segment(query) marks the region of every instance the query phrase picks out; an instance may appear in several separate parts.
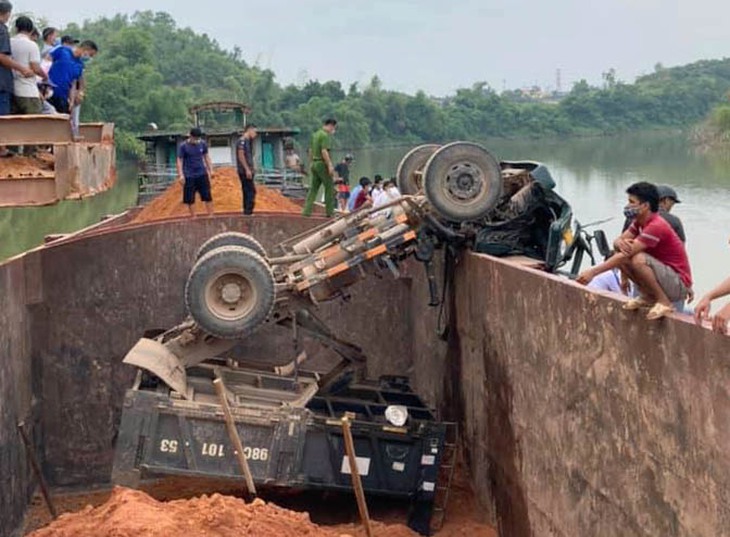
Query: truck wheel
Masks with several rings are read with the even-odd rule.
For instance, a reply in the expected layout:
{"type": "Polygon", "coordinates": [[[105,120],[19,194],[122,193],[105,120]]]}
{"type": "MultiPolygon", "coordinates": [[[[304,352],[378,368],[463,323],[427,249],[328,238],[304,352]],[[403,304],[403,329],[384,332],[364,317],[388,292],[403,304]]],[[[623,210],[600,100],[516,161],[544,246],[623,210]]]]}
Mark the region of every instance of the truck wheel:
{"type": "Polygon", "coordinates": [[[253,333],[269,316],[275,300],[275,285],[273,273],[264,259],[251,249],[235,246],[225,246],[210,251],[197,261],[193,267],[187,280],[185,290],[185,299],[188,312],[201,329],[209,334],[222,339],[237,339],[253,333]]]}
{"type": "Polygon", "coordinates": [[[502,180],[501,171],[498,161],[482,146],[469,142],[453,142],[438,149],[427,162],[423,174],[423,181],[426,198],[441,216],[451,221],[458,222],[483,218],[496,205],[502,194],[502,180]]]}
{"type": "Polygon", "coordinates": [[[396,178],[397,186],[401,193],[405,195],[417,195],[422,189],[422,184],[421,177],[415,172],[421,172],[430,157],[440,146],[436,144],[426,144],[415,147],[401,159],[396,172],[396,178]]]}
{"type": "Polygon", "coordinates": [[[196,261],[209,252],[220,247],[229,246],[237,246],[247,248],[253,251],[265,259],[268,255],[260,242],[250,235],[238,232],[225,232],[213,236],[200,246],[196,254],[196,261]]]}

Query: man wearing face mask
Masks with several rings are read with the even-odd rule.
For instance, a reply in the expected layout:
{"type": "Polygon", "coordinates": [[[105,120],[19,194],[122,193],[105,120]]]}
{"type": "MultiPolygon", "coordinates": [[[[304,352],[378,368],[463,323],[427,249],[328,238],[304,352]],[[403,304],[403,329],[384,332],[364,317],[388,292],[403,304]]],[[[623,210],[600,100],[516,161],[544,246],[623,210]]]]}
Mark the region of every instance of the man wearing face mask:
{"type": "Polygon", "coordinates": [[[335,207],[335,195],[334,180],[336,173],[331,158],[332,138],[337,128],[337,121],[331,117],[324,121],[322,126],[312,137],[309,153],[311,163],[310,174],[310,188],[302,212],[303,216],[311,216],[314,204],[321,186],[324,190],[325,211],[328,218],[333,216],[335,207]]]}
{"type": "Polygon", "coordinates": [[[653,184],[642,182],[631,185],[627,190],[629,202],[624,211],[625,216],[632,220],[631,226],[614,242],[616,253],[606,261],[581,273],[577,278],[578,282],[587,285],[598,275],[615,268],[622,270],[637,287],[640,295],[624,304],[624,309],[635,310],[644,307],[651,307],[646,319],[652,320],[659,319],[675,310],[672,303],[686,300],[692,286],[691,270],[684,245],[667,221],[658,215],[659,205],[659,193],[653,184]]]}
{"type": "Polygon", "coordinates": [[[67,46],[60,46],[51,52],[53,63],[49,71],[49,78],[55,86],[54,94],[50,101],[59,113],[70,114],[72,105],[83,101],[85,94],[85,86],[83,79],[84,61],[94,57],[98,51],[97,45],[92,41],[87,40],[79,44],[76,48],[72,49],[67,46]],[[81,79],[80,88],[76,89],[76,82],[81,79]]]}

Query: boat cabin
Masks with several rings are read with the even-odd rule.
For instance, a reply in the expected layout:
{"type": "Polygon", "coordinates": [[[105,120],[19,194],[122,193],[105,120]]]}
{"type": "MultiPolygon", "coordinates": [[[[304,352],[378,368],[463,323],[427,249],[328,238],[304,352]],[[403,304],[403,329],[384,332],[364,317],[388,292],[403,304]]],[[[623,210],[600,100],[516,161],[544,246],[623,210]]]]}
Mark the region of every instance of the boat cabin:
{"type": "MultiPolygon", "coordinates": [[[[217,102],[198,105],[189,109],[194,125],[201,128],[209,148],[209,153],[214,167],[236,165],[236,146],[242,132],[247,123],[250,108],[241,103],[231,102],[217,102]]],[[[146,132],[137,138],[145,142],[145,158],[140,169],[140,202],[144,203],[166,189],[176,178],[176,162],[178,147],[188,138],[188,131],[159,131],[153,123],[146,132]]],[[[301,174],[285,169],[285,149],[294,143],[294,138],[300,133],[299,129],[279,127],[257,127],[258,135],[253,144],[253,154],[255,166],[257,170],[257,181],[293,192],[301,189],[301,174]]]]}

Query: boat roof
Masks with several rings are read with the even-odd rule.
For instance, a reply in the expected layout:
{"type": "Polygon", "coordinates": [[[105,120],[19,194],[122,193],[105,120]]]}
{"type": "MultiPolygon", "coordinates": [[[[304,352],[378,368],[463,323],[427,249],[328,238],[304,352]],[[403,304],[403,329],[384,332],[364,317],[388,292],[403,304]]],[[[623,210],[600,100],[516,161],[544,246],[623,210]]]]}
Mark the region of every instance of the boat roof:
{"type": "MultiPolygon", "coordinates": [[[[137,139],[144,141],[155,141],[165,139],[171,139],[186,138],[188,135],[188,131],[149,131],[137,136],[137,139]]],[[[301,133],[300,129],[291,127],[256,127],[260,136],[295,136],[301,133]]],[[[238,135],[244,128],[227,128],[225,129],[215,129],[207,130],[203,129],[205,137],[228,136],[238,135]]]]}

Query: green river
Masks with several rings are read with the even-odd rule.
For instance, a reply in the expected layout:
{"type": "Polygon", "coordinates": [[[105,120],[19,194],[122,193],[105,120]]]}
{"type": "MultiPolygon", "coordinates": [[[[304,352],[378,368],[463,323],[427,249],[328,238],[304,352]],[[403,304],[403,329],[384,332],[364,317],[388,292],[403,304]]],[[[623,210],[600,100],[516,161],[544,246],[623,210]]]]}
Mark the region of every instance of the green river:
{"type": "MultiPolygon", "coordinates": [[[[681,133],[649,133],[585,139],[571,139],[563,141],[493,140],[485,144],[498,158],[510,160],[521,159],[542,161],[549,167],[557,184],[557,191],[570,202],[577,218],[583,223],[612,217],[616,218],[602,226],[611,239],[619,232],[622,221],[621,213],[625,200],[625,188],[632,182],[642,180],[672,185],[683,202],[675,207],[674,213],[683,220],[688,239],[688,249],[695,279],[695,290],[700,295],[730,273],[730,210],[730,155],[696,154],[681,133]]],[[[118,184],[113,190],[83,201],[70,201],[43,208],[0,209],[0,259],[4,259],[40,244],[44,236],[53,233],[71,232],[97,222],[103,215],[121,212],[136,202],[136,180],[133,166],[120,166],[118,184]]],[[[354,177],[379,173],[385,176],[393,175],[398,162],[408,147],[355,151],[354,177]]]]}

